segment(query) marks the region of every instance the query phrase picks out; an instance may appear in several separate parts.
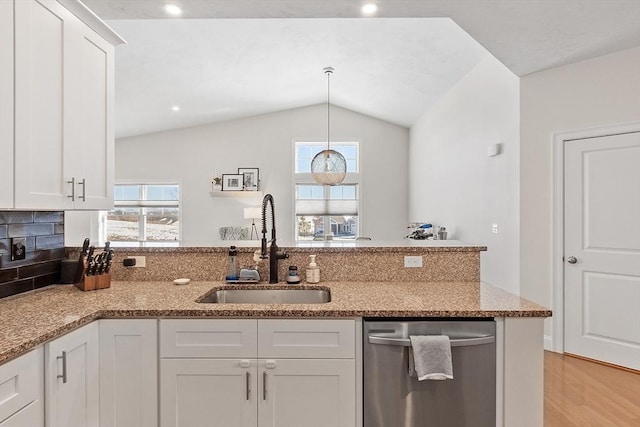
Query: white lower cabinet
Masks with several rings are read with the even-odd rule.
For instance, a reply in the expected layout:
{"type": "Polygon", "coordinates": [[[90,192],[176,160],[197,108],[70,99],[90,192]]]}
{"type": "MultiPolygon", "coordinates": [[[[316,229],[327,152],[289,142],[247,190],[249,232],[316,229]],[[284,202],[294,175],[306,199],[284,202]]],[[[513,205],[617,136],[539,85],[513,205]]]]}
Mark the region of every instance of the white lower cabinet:
{"type": "Polygon", "coordinates": [[[356,427],[356,411],[355,320],[224,320],[208,320],[160,320],[161,355],[160,370],[160,426],[165,427],[186,427],[199,426],[224,427],[356,427]],[[215,348],[226,342],[225,358],[215,358],[216,351],[206,352],[203,348],[215,348]],[[181,344],[180,357],[175,357],[177,343],[193,345],[195,357],[188,358],[188,349],[181,344]],[[313,358],[313,347],[324,348],[323,358],[313,358]],[[227,334],[219,322],[226,322],[227,334]]]}
{"type": "Polygon", "coordinates": [[[100,339],[100,427],[158,427],[158,379],[157,320],[127,319],[104,319],[99,321],[100,339]]]}
{"type": "Polygon", "coordinates": [[[0,427],[44,427],[44,404],[43,400],[44,388],[44,369],[43,347],[41,346],[28,353],[0,366],[0,427]]]}
{"type": "Polygon", "coordinates": [[[41,401],[39,402],[33,402],[28,405],[4,421],[0,422],[0,427],[29,427],[44,426],[44,421],[42,403],[41,401]]]}
{"type": "Polygon", "coordinates": [[[166,427],[214,426],[225,427],[255,427],[257,419],[257,373],[255,360],[204,359],[161,359],[161,426],[166,427]]]}
{"type": "Polygon", "coordinates": [[[94,322],[54,340],[45,345],[45,387],[46,423],[47,427],[91,427],[99,425],[99,359],[98,322],[94,322]]]}
{"type": "Polygon", "coordinates": [[[259,374],[258,427],[354,427],[356,422],[355,409],[356,384],[355,375],[355,360],[338,359],[279,359],[262,361],[259,374]]]}

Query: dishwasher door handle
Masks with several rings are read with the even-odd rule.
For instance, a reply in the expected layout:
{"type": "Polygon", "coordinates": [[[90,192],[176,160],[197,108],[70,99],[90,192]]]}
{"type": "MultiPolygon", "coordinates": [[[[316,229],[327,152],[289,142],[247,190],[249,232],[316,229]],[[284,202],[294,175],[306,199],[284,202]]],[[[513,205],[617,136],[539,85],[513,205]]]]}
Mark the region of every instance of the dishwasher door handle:
{"type": "MultiPolygon", "coordinates": [[[[495,342],[495,336],[491,335],[469,338],[450,339],[451,347],[460,347],[480,345],[489,344],[495,342]]],[[[407,338],[396,338],[372,335],[368,335],[368,340],[370,344],[374,344],[409,347],[411,346],[411,341],[407,338]]]]}

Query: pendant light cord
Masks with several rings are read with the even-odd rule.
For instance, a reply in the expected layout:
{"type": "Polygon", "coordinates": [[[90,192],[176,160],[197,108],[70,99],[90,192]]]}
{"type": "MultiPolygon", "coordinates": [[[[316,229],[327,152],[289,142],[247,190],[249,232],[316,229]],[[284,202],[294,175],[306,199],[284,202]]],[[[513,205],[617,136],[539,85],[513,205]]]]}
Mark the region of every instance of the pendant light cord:
{"type": "Polygon", "coordinates": [[[324,70],[325,74],[327,74],[327,150],[330,150],[330,77],[333,72],[334,69],[331,67],[326,67],[324,70]]]}

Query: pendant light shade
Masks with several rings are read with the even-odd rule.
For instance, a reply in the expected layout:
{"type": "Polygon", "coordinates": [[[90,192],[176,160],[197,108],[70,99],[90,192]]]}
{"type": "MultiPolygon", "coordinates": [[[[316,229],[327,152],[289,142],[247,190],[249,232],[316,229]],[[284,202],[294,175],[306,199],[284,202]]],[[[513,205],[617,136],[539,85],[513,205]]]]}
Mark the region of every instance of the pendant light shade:
{"type": "Polygon", "coordinates": [[[342,183],[346,175],[346,161],[342,154],[334,150],[328,149],[320,152],[314,156],[311,165],[311,171],[313,179],[318,183],[325,185],[336,185],[342,183]]]}
{"type": "Polygon", "coordinates": [[[327,149],[320,152],[313,157],[311,164],[311,173],[313,178],[317,183],[325,185],[336,185],[342,183],[346,176],[346,160],[342,154],[334,150],[330,149],[330,76],[334,70],[332,67],[325,67],[323,70],[327,77],[327,149]]]}

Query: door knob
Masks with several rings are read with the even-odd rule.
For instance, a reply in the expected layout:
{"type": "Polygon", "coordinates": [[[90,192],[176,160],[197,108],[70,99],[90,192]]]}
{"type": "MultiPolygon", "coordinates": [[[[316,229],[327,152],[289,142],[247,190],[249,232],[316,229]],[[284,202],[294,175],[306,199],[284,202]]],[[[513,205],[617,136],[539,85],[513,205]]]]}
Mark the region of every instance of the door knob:
{"type": "Polygon", "coordinates": [[[567,262],[571,264],[576,264],[577,262],[577,258],[574,256],[570,256],[567,258],[567,262]]]}

